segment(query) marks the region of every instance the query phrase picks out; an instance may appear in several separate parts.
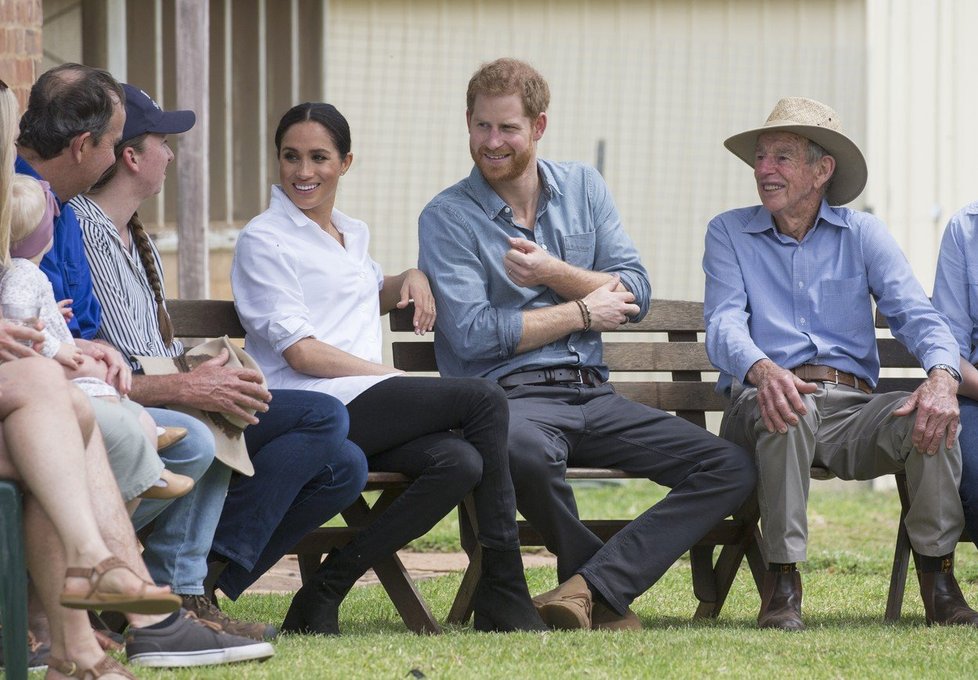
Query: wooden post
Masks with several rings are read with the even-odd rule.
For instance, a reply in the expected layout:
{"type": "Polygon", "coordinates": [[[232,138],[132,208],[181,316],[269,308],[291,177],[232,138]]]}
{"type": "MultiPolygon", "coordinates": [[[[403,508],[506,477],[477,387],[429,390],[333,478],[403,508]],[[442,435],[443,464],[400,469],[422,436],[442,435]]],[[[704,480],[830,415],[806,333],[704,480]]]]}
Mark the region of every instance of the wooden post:
{"type": "Polygon", "coordinates": [[[177,227],[178,239],[178,274],[179,296],[183,298],[205,298],[209,296],[209,250],[207,245],[209,232],[209,176],[207,156],[209,145],[209,0],[176,0],[176,40],[177,108],[194,110],[197,117],[196,126],[181,136],[176,160],[178,179],[177,227]]]}

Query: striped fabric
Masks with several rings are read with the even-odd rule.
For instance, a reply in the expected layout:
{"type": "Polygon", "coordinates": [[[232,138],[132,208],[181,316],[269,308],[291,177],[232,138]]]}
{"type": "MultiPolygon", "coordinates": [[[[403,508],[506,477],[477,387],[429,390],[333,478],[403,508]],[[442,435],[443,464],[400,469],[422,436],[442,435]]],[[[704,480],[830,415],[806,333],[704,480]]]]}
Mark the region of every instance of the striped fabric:
{"type": "MultiPolygon", "coordinates": [[[[91,270],[95,294],[102,307],[101,324],[96,336],[112,344],[127,358],[135,370],[140,366],[132,357],[138,355],[163,356],[176,356],[182,353],[183,345],[176,339],[169,348],[164,344],[158,325],[155,299],[133,241],[130,248],[125,247],[114,225],[97,204],[85,196],[77,196],[71,202],[82,229],[85,251],[91,270]]],[[[162,274],[162,265],[158,251],[153,244],[153,254],[157,269],[162,274]]]]}

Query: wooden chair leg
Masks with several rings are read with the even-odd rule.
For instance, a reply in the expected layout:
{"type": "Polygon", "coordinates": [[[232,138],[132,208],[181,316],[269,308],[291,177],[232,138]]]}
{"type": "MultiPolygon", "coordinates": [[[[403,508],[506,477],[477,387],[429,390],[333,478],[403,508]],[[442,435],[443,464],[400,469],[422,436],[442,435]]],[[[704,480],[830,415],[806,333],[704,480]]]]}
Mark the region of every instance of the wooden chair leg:
{"type": "Polygon", "coordinates": [[[0,484],[0,547],[0,583],[0,621],[2,625],[3,648],[6,678],[20,680],[28,677],[28,642],[27,581],[26,564],[23,540],[22,499],[20,490],[14,482],[3,480],[0,484]]]}

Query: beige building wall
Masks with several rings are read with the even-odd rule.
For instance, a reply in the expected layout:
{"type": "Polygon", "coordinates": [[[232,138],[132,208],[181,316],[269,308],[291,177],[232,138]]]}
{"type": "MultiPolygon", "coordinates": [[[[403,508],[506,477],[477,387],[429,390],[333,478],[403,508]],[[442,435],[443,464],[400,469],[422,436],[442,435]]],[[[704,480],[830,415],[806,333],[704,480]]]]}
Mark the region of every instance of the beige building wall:
{"type": "Polygon", "coordinates": [[[560,2],[413,0],[331,0],[329,14],[327,96],[351,121],[356,162],[342,183],[338,206],[372,225],[374,257],[390,272],[410,266],[416,259],[416,217],[432,195],[466,175],[471,167],[464,124],[464,92],[469,77],[481,62],[505,55],[527,59],[547,77],[553,94],[548,127],[539,151],[548,158],[596,163],[599,144],[604,146],[603,170],[627,228],[641,250],[657,296],[702,299],[703,277],[700,263],[707,221],[719,211],[758,202],[750,169],[721,146],[726,136],[762,123],[779,96],[804,95],[832,103],[856,142],[865,145],[867,104],[865,3],[861,0],[791,0],[775,3],[734,0],[659,0],[655,2],[566,0],[560,2]]]}
{"type": "MultiPolygon", "coordinates": [[[[341,189],[339,207],[372,225],[375,257],[392,273],[414,263],[416,256],[416,217],[427,200],[469,172],[464,123],[464,87],[480,62],[505,54],[529,59],[549,78],[553,93],[549,128],[540,149],[549,158],[596,163],[603,147],[603,169],[627,226],[649,266],[657,296],[700,299],[702,238],[709,217],[727,208],[757,202],[749,169],[722,148],[724,137],[762,122],[780,95],[807,95],[833,104],[870,163],[870,185],[852,207],[872,209],[887,222],[929,292],[941,233],[950,214],[978,196],[972,72],[978,61],[978,43],[971,34],[978,18],[978,3],[971,0],[617,0],[211,0],[212,234],[235,230],[265,204],[268,183],[277,175],[270,139],[279,114],[294,100],[326,96],[351,119],[356,160],[341,189]]],[[[43,0],[43,68],[64,60],[102,58],[123,77],[151,83],[162,102],[173,103],[173,0],[43,0]],[[103,44],[114,33],[124,32],[124,54],[103,44]]],[[[175,183],[142,211],[160,233],[174,230],[175,183]]],[[[220,263],[213,263],[213,295],[226,295],[226,276],[220,263]]]]}
{"type": "Polygon", "coordinates": [[[867,155],[870,171],[867,201],[888,223],[894,235],[905,250],[926,291],[931,292],[940,239],[948,219],[963,205],[978,198],[978,134],[973,113],[978,103],[978,90],[973,86],[978,58],[978,44],[973,31],[978,22],[978,3],[968,0],[867,0],[867,18],[869,117],[867,155]]]}

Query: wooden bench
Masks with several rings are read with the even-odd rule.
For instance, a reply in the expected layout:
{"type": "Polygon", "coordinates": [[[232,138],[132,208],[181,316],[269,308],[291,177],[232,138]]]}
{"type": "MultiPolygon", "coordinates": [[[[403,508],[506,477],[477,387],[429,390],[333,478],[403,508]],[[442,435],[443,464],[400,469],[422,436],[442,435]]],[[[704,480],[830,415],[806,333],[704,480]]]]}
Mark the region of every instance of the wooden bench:
{"type": "MultiPolygon", "coordinates": [[[[649,314],[638,324],[627,324],[612,332],[604,332],[604,358],[611,370],[611,379],[618,393],[631,399],[678,415],[706,429],[709,413],[721,414],[727,401],[715,392],[716,373],[709,361],[701,337],[704,327],[702,302],[657,300],[652,303],[649,314]]],[[[757,504],[752,498],[740,511],[713,528],[689,553],[694,594],[699,603],[693,617],[718,617],[742,560],[747,557],[756,585],[759,591],[765,565],[759,546],[757,504]]],[[[394,366],[408,372],[437,372],[431,335],[419,341],[413,334],[412,309],[391,312],[391,330],[399,334],[412,333],[410,340],[395,339],[392,345],[394,366]]],[[[463,623],[471,613],[471,598],[479,574],[479,554],[475,550],[448,618],[449,623],[463,623]]],[[[567,469],[566,479],[622,479],[635,477],[616,470],[571,467],[567,469]]],[[[632,519],[584,518],[585,525],[606,541],[632,519]]],[[[520,541],[523,546],[542,546],[543,539],[531,525],[520,521],[520,541]]],[[[475,516],[463,506],[461,510],[463,527],[475,516]]]]}
{"type": "MultiPolygon", "coordinates": [[[[644,321],[604,334],[605,359],[612,371],[612,381],[618,392],[629,398],[678,415],[702,427],[707,427],[707,414],[722,414],[726,401],[714,391],[716,372],[708,360],[702,338],[704,327],[702,302],[656,300],[644,321]]],[[[698,602],[694,617],[718,617],[741,562],[746,557],[759,592],[765,564],[760,548],[756,502],[749,502],[739,512],[717,525],[689,552],[694,594],[698,602]]],[[[375,514],[387,507],[410,481],[399,473],[369,473],[366,491],[381,492],[372,506],[363,498],[342,513],[347,527],[322,527],[309,534],[290,551],[298,556],[303,582],[332,547],[343,544],[375,514]]],[[[230,301],[173,299],[167,302],[178,337],[201,338],[225,335],[240,339],[245,333],[230,301]]],[[[441,629],[396,554],[373,568],[408,628],[419,633],[437,633],[441,629]]],[[[394,366],[409,372],[437,372],[430,334],[421,339],[413,335],[411,308],[390,314],[390,326],[398,338],[392,344],[394,366]]],[[[911,551],[904,523],[906,502],[899,523],[885,619],[899,619],[911,551]]],[[[479,555],[475,551],[447,620],[451,623],[465,622],[470,613],[471,596],[479,576],[479,555]]],[[[916,361],[897,340],[881,337],[877,343],[883,368],[919,368],[916,361]]],[[[570,467],[567,479],[621,479],[630,477],[620,471],[570,467]]],[[[593,518],[586,520],[591,530],[607,540],[629,520],[593,518]]],[[[922,378],[882,377],[876,391],[913,390],[922,378]]],[[[542,538],[529,524],[520,522],[520,538],[522,545],[542,545],[542,538]]],[[[463,505],[460,509],[463,529],[475,514],[463,505]]],[[[906,500],[905,480],[896,476],[902,500],[906,500]]],[[[812,469],[813,478],[827,478],[826,470],[812,469]]],[[[877,328],[886,328],[885,321],[877,317],[877,328]]]]}
{"type": "MultiPolygon", "coordinates": [[[[722,413],[727,401],[715,393],[716,371],[709,361],[702,338],[704,330],[703,304],[699,302],[654,300],[647,317],[637,324],[628,324],[604,335],[604,357],[611,371],[611,380],[618,392],[631,399],[675,414],[705,428],[707,413],[722,413]]],[[[741,562],[746,556],[759,592],[765,563],[760,550],[756,502],[753,498],[738,513],[715,527],[689,552],[694,594],[699,602],[693,618],[718,616],[741,562]],[[722,548],[714,561],[717,547],[722,548]]],[[[900,617],[911,553],[905,522],[909,499],[904,474],[895,475],[902,505],[884,619],[895,622],[900,617]]],[[[394,366],[408,372],[437,370],[432,342],[413,339],[392,342],[394,366]]],[[[879,337],[877,345],[883,369],[920,369],[917,361],[900,342],[890,337],[879,337]]],[[[448,618],[449,623],[465,622],[471,612],[471,596],[478,579],[478,557],[474,554],[448,618]]],[[[921,381],[921,377],[888,377],[885,370],[876,391],[913,391],[921,381]]],[[[620,479],[630,477],[620,471],[583,468],[568,468],[567,479],[620,479]]],[[[586,524],[606,541],[629,520],[585,519],[586,524]]],[[[410,309],[391,313],[391,331],[414,334],[410,309]]],[[[527,522],[520,522],[520,541],[525,546],[543,545],[542,537],[527,522]]],[[[812,478],[824,480],[833,477],[826,469],[812,468],[812,478]]],[[[473,521],[474,513],[462,507],[462,524],[473,521]]],[[[877,314],[876,328],[887,329],[886,319],[877,314]]]]}
{"type": "MultiPolygon", "coordinates": [[[[348,526],[322,527],[307,534],[289,553],[297,555],[303,584],[321,563],[324,555],[332,548],[347,543],[360,527],[370,523],[372,517],[386,509],[409,484],[410,479],[398,473],[369,472],[365,491],[381,492],[372,505],[363,497],[341,513],[348,526]]],[[[244,331],[231,301],[170,299],[167,304],[174,326],[176,336],[189,339],[207,338],[225,335],[237,339],[244,338],[244,331]]],[[[440,633],[440,627],[430,609],[421,596],[403,564],[396,554],[374,565],[373,569],[407,627],[417,633],[440,633]]]]}

